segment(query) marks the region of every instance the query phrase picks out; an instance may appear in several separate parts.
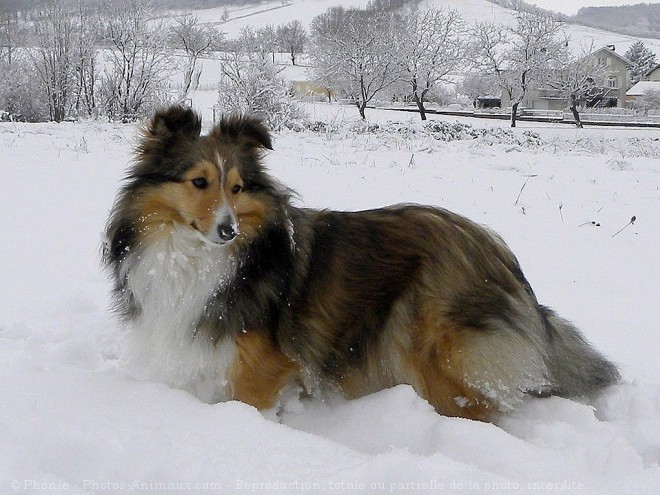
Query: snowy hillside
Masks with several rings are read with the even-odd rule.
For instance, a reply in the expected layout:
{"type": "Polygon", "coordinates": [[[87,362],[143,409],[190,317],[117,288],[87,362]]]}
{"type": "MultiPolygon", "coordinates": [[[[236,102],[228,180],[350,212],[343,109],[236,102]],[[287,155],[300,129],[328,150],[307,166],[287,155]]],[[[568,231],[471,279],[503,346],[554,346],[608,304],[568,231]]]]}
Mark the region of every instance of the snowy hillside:
{"type": "MultiPolygon", "coordinates": [[[[370,111],[371,132],[355,134],[354,108],[318,105],[308,108],[312,117],[330,123],[329,133],[285,133],[275,136],[275,150],[266,157],[273,174],[298,191],[305,205],[353,210],[406,201],[441,205],[499,230],[517,255],[539,299],[579,325],[594,344],[621,365],[625,383],[605,392],[592,406],[564,399],[531,400],[518,412],[495,425],[439,416],[407,386],[401,386],[353,401],[288,401],[278,421],[238,402],[206,404],[185,392],[132,378],[121,364],[123,329],[109,311],[109,283],[99,268],[98,254],[103,226],[137,138],[134,125],[0,123],[0,234],[0,493],[123,493],[140,489],[143,493],[252,492],[305,493],[503,493],[657,494],[660,486],[660,378],[658,310],[660,287],[660,147],[656,130],[576,129],[523,123],[512,133],[504,128],[486,132],[482,138],[443,142],[416,123],[384,124],[397,114],[370,111]],[[635,214],[637,221],[614,236],[635,214]]],[[[474,126],[508,125],[465,119],[474,126]]]]}
{"type": "MultiPolygon", "coordinates": [[[[285,6],[278,0],[241,8],[231,7],[228,22],[220,22],[225,8],[218,8],[195,11],[201,22],[217,23],[217,27],[229,37],[236,36],[243,27],[250,26],[258,28],[271,24],[275,26],[297,19],[308,29],[312,19],[331,7],[339,5],[346,7],[365,7],[369,0],[290,0],[285,6]]],[[[440,8],[457,10],[469,25],[478,22],[492,22],[504,25],[510,25],[514,23],[513,11],[483,0],[426,0],[419,4],[421,8],[428,5],[440,8]]],[[[592,43],[597,48],[610,44],[615,44],[617,53],[623,55],[638,38],[579,25],[568,24],[567,28],[571,38],[571,43],[578,52],[582,46],[588,47],[592,43]]],[[[643,39],[646,46],[660,55],[660,39],[643,39]]]]}
{"type": "MultiPolygon", "coordinates": [[[[274,0],[260,3],[254,6],[240,7],[230,7],[228,21],[218,24],[218,28],[230,37],[236,36],[243,27],[250,26],[254,28],[261,28],[269,24],[276,26],[295,20],[299,20],[307,30],[313,18],[333,7],[339,5],[346,7],[365,8],[369,0],[292,0],[284,4],[281,0],[274,0]]],[[[195,11],[201,22],[217,23],[221,20],[225,7],[195,11]]]]}
{"type": "MultiPolygon", "coordinates": [[[[492,22],[505,25],[514,25],[513,11],[493,4],[484,0],[462,0],[458,2],[450,0],[426,0],[428,4],[436,7],[451,8],[459,11],[464,19],[471,24],[477,22],[492,22]]],[[[640,39],[635,37],[575,24],[566,24],[566,29],[570,36],[570,44],[579,54],[581,47],[589,47],[592,43],[596,49],[606,45],[615,44],[617,54],[623,55],[634,42],[640,39]]],[[[660,39],[642,39],[647,47],[660,56],[660,39]]]]}

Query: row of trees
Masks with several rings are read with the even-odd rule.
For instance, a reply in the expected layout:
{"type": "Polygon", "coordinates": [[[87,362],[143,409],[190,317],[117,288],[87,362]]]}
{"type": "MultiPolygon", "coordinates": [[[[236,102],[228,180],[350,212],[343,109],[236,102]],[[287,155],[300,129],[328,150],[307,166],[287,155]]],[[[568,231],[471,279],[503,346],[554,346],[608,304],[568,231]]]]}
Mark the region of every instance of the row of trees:
{"type": "Polygon", "coordinates": [[[489,23],[477,23],[471,33],[471,67],[475,68],[486,77],[492,77],[511,105],[511,126],[515,127],[519,106],[532,88],[544,90],[556,98],[568,101],[577,127],[582,127],[578,109],[581,104],[593,99],[601,92],[609,71],[597,58],[591,56],[595,49],[593,45],[583,45],[577,49],[569,46],[569,38],[562,22],[553,17],[541,15],[534,11],[521,10],[515,13],[515,24],[505,28],[489,23]]]}
{"type": "Polygon", "coordinates": [[[361,10],[336,7],[317,17],[312,21],[310,37],[310,55],[315,71],[315,77],[321,83],[352,99],[355,103],[360,114],[364,118],[367,104],[377,96],[387,91],[406,95],[417,104],[422,119],[426,119],[424,104],[443,81],[464,62],[466,55],[466,45],[464,41],[465,24],[456,12],[433,9],[401,15],[379,10],[361,10]]]}
{"type": "Polygon", "coordinates": [[[569,52],[561,23],[551,18],[523,11],[516,12],[516,24],[508,28],[492,23],[478,23],[470,30],[456,11],[430,9],[402,14],[334,8],[313,20],[311,30],[312,56],[318,79],[354,101],[362,117],[369,101],[386,91],[400,91],[404,87],[409,98],[417,104],[422,119],[426,119],[424,103],[450,75],[459,71],[475,71],[481,78],[508,95],[512,105],[512,126],[515,126],[517,109],[532,84],[537,84],[552,74],[568,75],[569,71],[565,70],[574,60],[569,52]]]}
{"type": "Polygon", "coordinates": [[[587,47],[577,54],[568,48],[568,40],[561,21],[535,12],[517,11],[515,23],[509,27],[481,22],[469,28],[456,11],[430,8],[424,11],[403,7],[399,1],[373,1],[367,10],[333,8],[313,20],[309,36],[299,21],[259,29],[245,28],[236,39],[226,40],[214,27],[201,24],[195,16],[186,15],[165,26],[143,0],[45,0],[22,29],[14,16],[0,17],[0,107],[14,114],[33,115],[41,108],[48,108],[47,117],[57,121],[82,115],[103,114],[115,119],[129,119],[147,113],[174,95],[170,85],[176,70],[182,73],[182,82],[174,96],[183,102],[200,81],[200,58],[220,50],[224,59],[219,77],[222,102],[244,111],[258,111],[261,103],[268,102],[285,114],[294,113],[291,106],[276,104],[289,99],[287,85],[275,63],[275,53],[288,53],[294,66],[303,49],[309,54],[316,80],[334,93],[351,99],[364,119],[367,105],[376,98],[400,98],[416,103],[422,119],[426,119],[425,103],[442,92],[445,83],[456,81],[456,73],[469,74],[462,87],[466,94],[506,93],[512,107],[512,126],[515,126],[518,107],[532,86],[550,88],[560,97],[569,100],[579,126],[578,104],[595,88],[595,82],[606,70],[587,56],[594,47],[587,47]],[[173,52],[179,55],[175,69],[173,52]]]}
{"type": "Polygon", "coordinates": [[[364,119],[366,105],[375,98],[391,94],[416,102],[422,120],[426,118],[424,105],[453,74],[473,74],[465,81],[480,92],[504,94],[511,105],[511,125],[515,127],[518,107],[532,88],[545,88],[553,92],[553,96],[569,101],[577,125],[581,126],[578,110],[579,104],[598,91],[597,83],[607,77],[607,69],[590,56],[595,47],[589,45],[577,51],[569,45],[569,39],[562,20],[535,10],[517,10],[514,23],[508,27],[484,21],[468,28],[456,11],[430,8],[424,11],[391,12],[374,9],[367,10],[345,9],[339,7],[330,10],[314,19],[311,26],[310,54],[318,81],[354,102],[364,119]]]}
{"type": "Polygon", "coordinates": [[[113,117],[130,115],[143,106],[158,93],[157,89],[164,83],[166,60],[162,53],[163,31],[152,23],[149,11],[142,2],[134,0],[115,0],[103,3],[81,0],[47,0],[34,9],[30,23],[20,23],[9,15],[3,15],[1,33],[4,42],[0,58],[0,93],[3,109],[13,114],[36,120],[43,118],[60,121],[70,117],[95,114],[102,110],[113,117]],[[103,46],[105,62],[99,71],[99,46],[103,46]]]}
{"type": "Polygon", "coordinates": [[[306,34],[299,20],[275,28],[271,26],[258,30],[246,29],[237,40],[225,40],[223,34],[213,26],[201,24],[194,15],[183,15],[166,24],[159,17],[148,0],[45,0],[30,12],[30,22],[23,22],[10,10],[0,11],[0,108],[13,116],[30,120],[48,119],[57,121],[83,116],[106,115],[112,119],[128,120],[151,112],[153,108],[174,99],[185,102],[191,89],[198,87],[201,73],[200,58],[221,50],[230,65],[240,51],[242,60],[249,62],[246,47],[252,52],[287,52],[294,65],[306,42],[306,34]],[[171,86],[177,82],[179,73],[182,81],[177,89],[171,86]]]}
{"type": "Polygon", "coordinates": [[[33,120],[44,118],[59,121],[72,117],[106,114],[113,118],[128,118],[141,112],[144,108],[157,106],[172,72],[171,62],[164,50],[174,33],[155,20],[150,9],[145,2],[134,0],[112,0],[104,3],[82,0],[46,0],[33,10],[31,23],[20,23],[8,15],[3,16],[1,32],[3,49],[0,55],[0,103],[5,111],[33,120]]]}
{"type": "Polygon", "coordinates": [[[307,40],[307,34],[301,22],[296,20],[276,27],[272,25],[267,25],[262,28],[255,29],[249,26],[243,28],[237,38],[229,40],[225,43],[223,50],[227,52],[252,52],[264,56],[270,55],[274,64],[276,53],[287,53],[293,65],[296,65],[297,58],[303,53],[307,40]]]}

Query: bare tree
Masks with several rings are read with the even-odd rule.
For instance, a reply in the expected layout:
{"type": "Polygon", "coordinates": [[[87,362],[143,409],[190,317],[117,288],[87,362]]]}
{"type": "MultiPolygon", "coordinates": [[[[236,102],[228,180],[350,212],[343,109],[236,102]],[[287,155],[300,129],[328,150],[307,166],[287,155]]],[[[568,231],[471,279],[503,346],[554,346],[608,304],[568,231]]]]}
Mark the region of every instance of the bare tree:
{"type": "Polygon", "coordinates": [[[224,35],[217,31],[214,27],[201,25],[197,16],[191,14],[187,14],[175,19],[175,24],[170,28],[174,46],[184,51],[186,56],[187,62],[184,71],[183,83],[180,96],[181,101],[186,99],[191,88],[195,90],[201,74],[201,68],[196,67],[199,59],[217,49],[224,35]]]}
{"type": "Polygon", "coordinates": [[[73,59],[76,82],[74,90],[74,105],[77,113],[90,116],[96,111],[96,85],[98,78],[96,70],[97,48],[99,32],[94,21],[94,12],[92,2],[85,0],[78,0],[75,12],[78,28],[78,32],[75,40],[74,55],[73,59]]]}
{"type": "Polygon", "coordinates": [[[110,117],[125,120],[133,119],[159,105],[166,79],[172,74],[172,66],[165,50],[165,28],[154,21],[151,8],[146,2],[139,0],[114,0],[105,4],[101,20],[104,40],[108,46],[106,66],[102,80],[106,111],[110,117]]]}
{"type": "Polygon", "coordinates": [[[279,43],[277,35],[276,30],[273,25],[269,24],[261,28],[257,32],[257,42],[261,48],[262,53],[269,53],[272,55],[272,59],[273,65],[275,62],[275,53],[277,52],[279,43]]]}
{"type": "Polygon", "coordinates": [[[429,8],[423,12],[414,12],[402,18],[398,24],[398,33],[401,45],[397,52],[399,56],[399,63],[404,70],[404,78],[408,85],[413,99],[417,105],[422,120],[426,120],[426,111],[424,105],[429,95],[443,82],[449,82],[448,75],[462,64],[465,51],[465,44],[463,40],[465,32],[465,25],[458,12],[453,10],[444,11],[439,9],[429,8]]]}
{"type": "Polygon", "coordinates": [[[372,99],[400,79],[401,73],[392,41],[393,37],[393,23],[391,15],[372,11],[346,10],[340,7],[336,7],[318,16],[312,21],[311,32],[311,55],[314,60],[316,79],[326,86],[336,88],[352,99],[357,107],[361,117],[365,119],[365,108],[372,99]]]}
{"type": "Polygon", "coordinates": [[[281,51],[288,53],[292,61],[292,65],[296,65],[296,56],[303,52],[307,37],[306,31],[299,20],[295,20],[277,27],[277,37],[281,51]]]}
{"type": "Polygon", "coordinates": [[[516,25],[506,28],[490,23],[478,23],[474,30],[472,47],[475,65],[480,69],[496,76],[501,89],[507,96],[511,103],[511,126],[515,127],[518,108],[533,83],[538,80],[540,75],[551,63],[559,58],[566,43],[562,23],[551,18],[527,12],[517,11],[516,16],[516,25]]]}
{"type": "Polygon", "coordinates": [[[19,45],[19,37],[20,33],[18,20],[14,14],[9,10],[0,5],[0,58],[8,67],[11,66],[19,45]]]}
{"type": "Polygon", "coordinates": [[[238,37],[231,42],[231,51],[240,52],[246,54],[257,54],[262,58],[267,58],[271,53],[273,64],[275,60],[274,56],[277,44],[273,26],[267,26],[260,29],[256,29],[251,26],[246,26],[241,29],[238,37]]]}
{"type": "Polygon", "coordinates": [[[59,122],[65,119],[69,111],[71,98],[75,82],[74,63],[75,38],[78,27],[75,16],[71,14],[68,2],[61,0],[48,0],[42,4],[36,13],[33,29],[35,48],[28,51],[31,57],[38,76],[47,97],[50,119],[59,122]]]}
{"type": "MultiPolygon", "coordinates": [[[[507,32],[498,26],[492,23],[479,23],[475,25],[472,35],[471,51],[473,55],[473,63],[476,69],[480,72],[488,75],[494,77],[501,92],[507,94],[509,99],[512,101],[516,88],[516,81],[513,74],[509,69],[510,65],[505,48],[508,42],[507,32]]],[[[515,118],[512,114],[512,127],[515,118]]]]}
{"type": "Polygon", "coordinates": [[[3,19],[6,29],[0,30],[7,45],[7,66],[3,70],[4,96],[13,112],[22,113],[24,118],[33,119],[43,118],[42,111],[37,109],[37,104],[47,108],[49,119],[56,121],[81,114],[90,115],[95,105],[94,94],[96,47],[97,37],[91,17],[91,0],[48,0],[40,3],[33,13],[33,20],[30,26],[30,37],[22,43],[28,46],[20,49],[19,71],[15,70],[19,31],[16,26],[16,19],[3,19]],[[35,93],[35,83],[31,78],[37,81],[44,98],[35,93]],[[26,60],[30,61],[32,67],[25,67],[26,60]],[[28,77],[18,72],[27,70],[28,77]]]}
{"type": "MultiPolygon", "coordinates": [[[[34,63],[35,59],[28,55],[35,55],[34,49],[31,51],[25,47],[29,34],[25,28],[21,28],[16,11],[0,8],[0,107],[5,113],[2,118],[36,121],[44,120],[49,117],[48,106],[45,89],[39,77],[35,77],[35,68],[34,63]]],[[[4,7],[8,7],[5,3],[4,7]]]]}
{"type": "Polygon", "coordinates": [[[275,28],[271,24],[267,26],[257,29],[251,26],[246,26],[241,29],[238,37],[230,42],[230,51],[239,51],[245,53],[252,53],[257,54],[263,58],[270,57],[275,64],[275,54],[278,48],[278,42],[275,28]]]}
{"type": "Polygon", "coordinates": [[[577,128],[583,128],[578,109],[582,106],[590,106],[604,94],[603,88],[597,82],[605,80],[607,73],[606,67],[599,63],[597,57],[593,56],[593,44],[587,48],[582,47],[576,55],[566,48],[562,57],[550,64],[541,76],[539,84],[543,91],[545,87],[554,92],[552,96],[569,101],[569,108],[573,116],[577,128]]]}
{"type": "Polygon", "coordinates": [[[486,74],[478,72],[470,73],[458,84],[457,91],[466,96],[476,105],[477,98],[494,95],[499,88],[497,80],[490,74],[486,74]]]}

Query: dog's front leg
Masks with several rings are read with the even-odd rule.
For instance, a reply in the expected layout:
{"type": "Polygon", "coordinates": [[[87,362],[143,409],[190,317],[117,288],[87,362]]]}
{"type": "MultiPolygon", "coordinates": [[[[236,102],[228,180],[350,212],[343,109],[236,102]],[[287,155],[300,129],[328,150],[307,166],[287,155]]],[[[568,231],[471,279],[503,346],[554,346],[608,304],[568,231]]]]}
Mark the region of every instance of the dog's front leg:
{"type": "Polygon", "coordinates": [[[268,335],[259,331],[248,331],[235,338],[236,353],[228,374],[228,394],[229,398],[247,403],[260,410],[264,410],[273,407],[280,391],[299,375],[299,366],[279,350],[268,335]]]}

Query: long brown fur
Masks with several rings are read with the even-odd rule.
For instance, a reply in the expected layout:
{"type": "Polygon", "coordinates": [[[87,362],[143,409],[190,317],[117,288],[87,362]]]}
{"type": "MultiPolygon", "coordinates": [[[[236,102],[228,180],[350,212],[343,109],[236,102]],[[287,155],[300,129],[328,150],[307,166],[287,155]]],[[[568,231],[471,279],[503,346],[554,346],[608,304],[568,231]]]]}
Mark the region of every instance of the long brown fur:
{"type": "Polygon", "coordinates": [[[586,395],[618,380],[617,368],[590,347],[575,328],[538,303],[514,255],[497,235],[459,215],[437,208],[409,204],[362,212],[315,211],[292,206],[289,191],[271,178],[260,163],[260,150],[272,148],[269,133],[258,120],[236,116],[223,120],[206,136],[200,136],[201,123],[193,112],[175,106],[157,113],[147,129],[134,166],[112,212],[107,231],[109,242],[103,258],[114,276],[116,300],[127,320],[138,318],[142,309],[129,289],[130,267],[135,255],[159,237],[170,235],[175,226],[197,230],[203,235],[213,235],[213,212],[227,205],[235,214],[240,234],[227,246],[227,254],[237,265],[229,281],[219,281],[190,333],[204,335],[213,346],[230,338],[237,350],[228,370],[228,395],[263,409],[273,406],[282,387],[299,380],[313,394],[336,390],[352,398],[398,384],[409,384],[440,413],[487,421],[515,407],[525,395],[586,395]],[[197,177],[206,177],[210,185],[202,191],[191,185],[197,177]]]}

